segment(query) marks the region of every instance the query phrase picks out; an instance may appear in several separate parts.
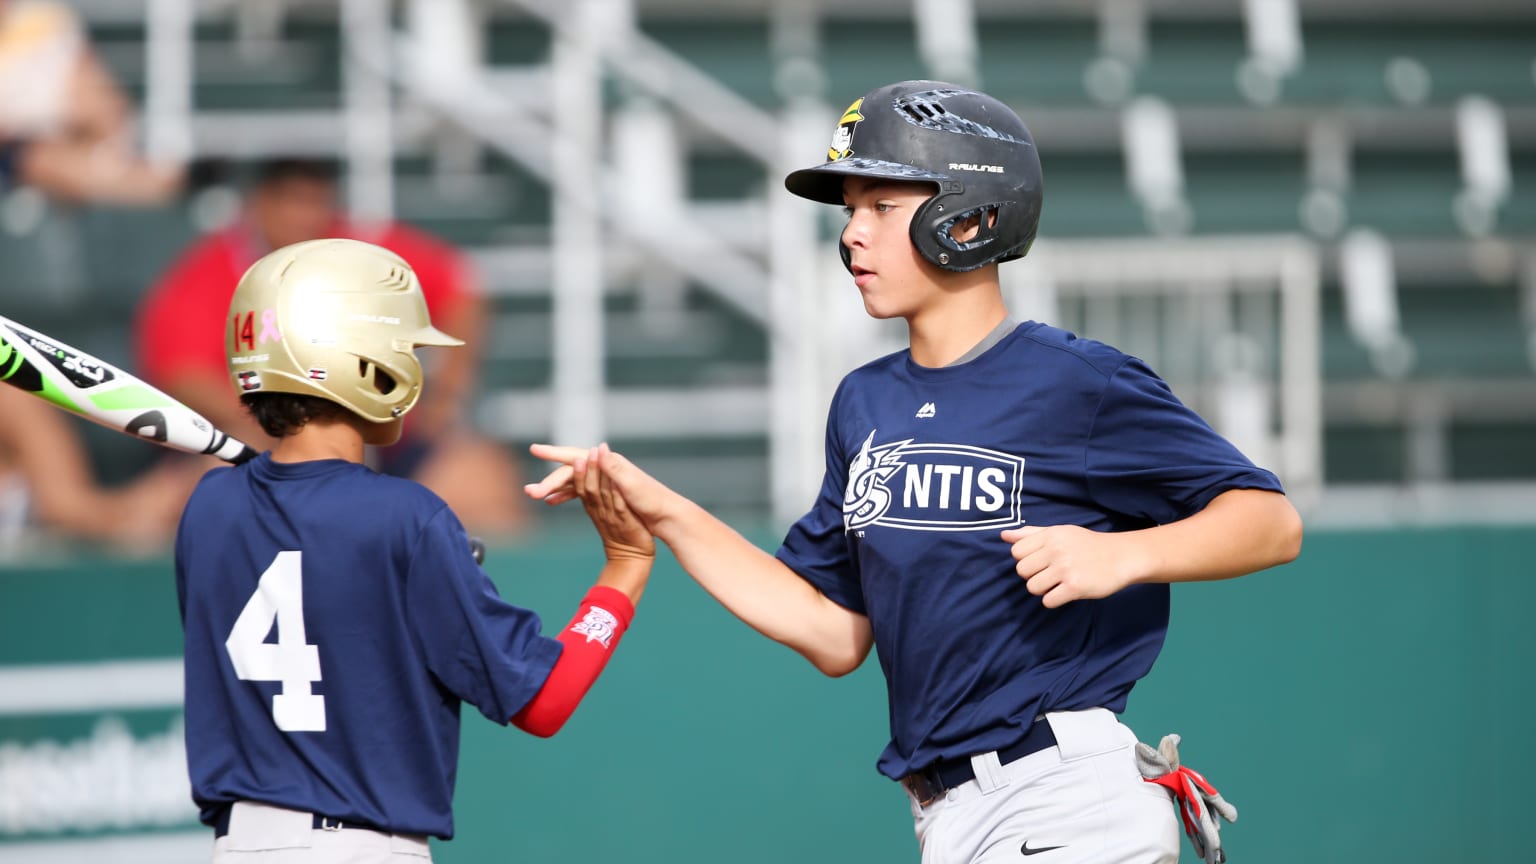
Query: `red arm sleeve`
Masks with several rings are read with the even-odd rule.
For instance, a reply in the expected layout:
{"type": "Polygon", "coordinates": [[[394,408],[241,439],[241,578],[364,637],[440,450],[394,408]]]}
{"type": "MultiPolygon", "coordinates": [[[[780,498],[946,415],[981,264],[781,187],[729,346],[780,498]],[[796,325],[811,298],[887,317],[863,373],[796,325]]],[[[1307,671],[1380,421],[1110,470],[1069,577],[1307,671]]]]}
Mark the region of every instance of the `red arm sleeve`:
{"type": "Polygon", "coordinates": [[[560,730],[603,670],[633,618],[635,606],[623,592],[603,586],[593,586],[586,595],[571,623],[558,637],[564,648],[540,691],[511,721],[518,728],[540,737],[550,737],[560,730]]]}

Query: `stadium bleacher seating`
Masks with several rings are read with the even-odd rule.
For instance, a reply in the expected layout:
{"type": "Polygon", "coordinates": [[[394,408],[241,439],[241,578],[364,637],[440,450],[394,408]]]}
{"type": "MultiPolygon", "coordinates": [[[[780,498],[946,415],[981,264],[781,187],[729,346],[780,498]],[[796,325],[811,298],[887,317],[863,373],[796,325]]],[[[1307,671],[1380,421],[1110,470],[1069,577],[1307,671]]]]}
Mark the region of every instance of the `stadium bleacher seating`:
{"type": "MultiPolygon", "coordinates": [[[[1113,88],[1095,80],[1107,68],[1097,22],[1089,5],[1050,4],[1031,13],[979,13],[978,83],[1017,106],[1041,142],[1048,194],[1041,238],[1181,236],[1149,218],[1127,183],[1119,113],[1128,99],[1151,96],[1168,103],[1179,117],[1189,235],[1306,235],[1324,256],[1321,330],[1327,482],[1404,484],[1426,479],[1536,478],[1536,412],[1517,404],[1536,389],[1536,312],[1519,263],[1536,254],[1536,17],[1461,14],[1451,8],[1384,24],[1357,3],[1320,13],[1302,8],[1302,61],[1274,81],[1273,99],[1256,99],[1241,77],[1249,54],[1240,5],[1201,4],[1202,12],[1148,13],[1144,54],[1114,61],[1124,75],[1113,88]],[[1401,379],[1382,374],[1346,326],[1334,252],[1342,232],[1363,226],[1380,232],[1399,249],[1428,244],[1444,251],[1445,264],[1421,273],[1407,257],[1396,274],[1403,335],[1413,349],[1413,365],[1401,379]],[[1490,224],[1471,230],[1455,209],[1464,184],[1453,110],[1469,95],[1488,97],[1506,112],[1511,183],[1490,224]],[[1333,189],[1339,209],[1332,219],[1308,219],[1305,206],[1317,186],[1309,156],[1309,131],[1322,119],[1348,130],[1348,177],[1333,189]],[[1442,478],[1419,476],[1412,450],[1415,392],[1459,393],[1441,401],[1442,478]],[[1351,400],[1365,391],[1392,393],[1387,407],[1364,411],[1351,400]],[[1485,266],[1489,242],[1502,248],[1508,266],[1485,266]]],[[[52,210],[39,224],[0,233],[8,280],[0,292],[7,314],[32,316],[118,360],[127,357],[121,323],[152,276],[199,228],[195,199],[160,213],[52,210]]],[[[645,327],[645,270],[625,266],[615,247],[606,371],[612,388],[765,385],[769,340],[763,328],[700,286],[686,286],[667,326],[645,327]]],[[[332,3],[294,4],[275,44],[239,47],[234,23],[212,14],[198,22],[194,103],[199,112],[337,110],[343,101],[338,24],[332,3]]],[[[399,215],[476,252],[541,248],[549,243],[550,190],[534,173],[499,154],[483,152],[466,175],[444,175],[433,134],[414,134],[396,141],[395,188],[399,215]]],[[[755,105],[772,112],[782,106],[768,9],[710,17],[709,4],[672,3],[655,15],[639,2],[640,31],[755,105]]],[[[876,17],[827,14],[817,50],[828,102],[839,102],[886,80],[924,76],[912,18],[898,11],[876,17]]],[[[537,285],[492,269],[488,287],[497,298],[496,334],[484,378],[487,392],[534,392],[550,384],[549,297],[537,285]]],[[[751,208],[779,190],[774,170],[705,134],[690,130],[683,141],[689,202],[751,208]]],[[[749,507],[764,504],[741,492],[764,486],[766,436],[619,440],[636,454],[660,460],[704,455],[730,467],[731,483],[694,483],[699,495],[749,507]]],[[[500,3],[485,23],[485,61],[497,69],[532,69],[548,61],[552,37],[547,23],[500,3]]],[[[130,89],[141,95],[143,26],[113,17],[92,22],[93,36],[130,89]]],[[[283,145],[270,129],[217,155],[238,165],[283,145]]],[[[610,106],[623,101],[622,87],[605,91],[610,106]]]]}

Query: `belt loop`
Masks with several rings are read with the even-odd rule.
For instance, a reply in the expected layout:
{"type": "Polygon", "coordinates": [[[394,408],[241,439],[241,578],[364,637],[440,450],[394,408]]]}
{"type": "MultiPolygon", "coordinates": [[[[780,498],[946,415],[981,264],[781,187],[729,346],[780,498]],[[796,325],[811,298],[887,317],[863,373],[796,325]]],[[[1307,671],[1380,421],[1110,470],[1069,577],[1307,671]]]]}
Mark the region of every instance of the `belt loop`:
{"type": "Polygon", "coordinates": [[[987,751],[970,757],[971,766],[975,774],[976,781],[982,793],[986,794],[1008,785],[1008,780],[1002,769],[1001,763],[996,751],[987,751]]]}

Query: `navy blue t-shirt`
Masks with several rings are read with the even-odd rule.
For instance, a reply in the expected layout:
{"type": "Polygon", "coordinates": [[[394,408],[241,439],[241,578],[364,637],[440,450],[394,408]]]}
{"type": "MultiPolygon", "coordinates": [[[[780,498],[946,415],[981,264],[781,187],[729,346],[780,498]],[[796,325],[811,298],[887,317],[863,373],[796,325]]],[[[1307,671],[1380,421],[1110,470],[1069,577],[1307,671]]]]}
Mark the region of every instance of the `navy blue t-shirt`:
{"type": "Polygon", "coordinates": [[[1077,601],[1051,611],[1027,591],[1000,531],[1020,525],[1077,525],[1098,531],[1127,531],[1176,521],[1200,511],[1214,497],[1233,488],[1282,489],[1275,475],[1256,466],[1179,400],[1144,363],[1109,346],[1040,323],[1025,322],[971,362],[940,368],[921,367],[903,350],[848,373],[833,398],[826,433],[826,475],[815,507],[792,527],[777,556],[838,604],[869,617],[888,688],[891,741],[877,763],[881,773],[896,779],[942,759],[1007,747],[1042,712],[1102,707],[1121,713],[1133,684],[1150,670],[1164,640],[1169,617],[1168,585],[1135,585],[1101,600],[1077,601]]]}
{"type": "Polygon", "coordinates": [[[491,720],[504,725],[539,691],[560,653],[560,642],[542,636],[537,615],[506,603],[470,555],[467,534],[447,506],[423,486],[342,460],[279,464],[267,454],[240,467],[214,469],[203,478],[186,507],[176,542],[176,577],[185,632],[186,745],[193,795],[206,823],[234,800],[258,801],[406,833],[452,837],[451,804],[458,756],[460,702],[470,702],[491,720]]]}

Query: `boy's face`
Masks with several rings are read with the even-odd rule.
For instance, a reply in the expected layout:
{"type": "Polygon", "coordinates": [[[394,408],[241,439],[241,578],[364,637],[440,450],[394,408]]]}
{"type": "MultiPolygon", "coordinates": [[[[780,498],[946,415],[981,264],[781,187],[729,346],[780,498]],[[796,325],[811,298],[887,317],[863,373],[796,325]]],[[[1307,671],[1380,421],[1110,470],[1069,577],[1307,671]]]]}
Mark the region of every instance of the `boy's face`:
{"type": "Polygon", "coordinates": [[[876,318],[910,317],[923,309],[931,299],[940,294],[939,283],[945,273],[921,257],[910,238],[909,229],[915,211],[935,193],[933,184],[919,182],[889,181],[876,178],[850,177],[844,181],[845,212],[849,219],[840,240],[849,251],[851,269],[869,315],[876,318]]]}

